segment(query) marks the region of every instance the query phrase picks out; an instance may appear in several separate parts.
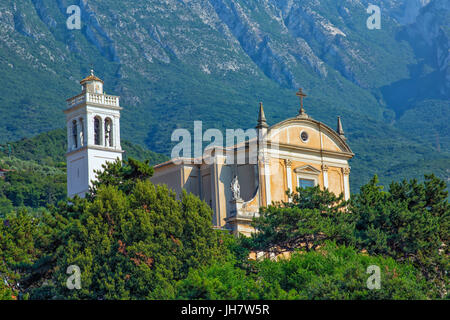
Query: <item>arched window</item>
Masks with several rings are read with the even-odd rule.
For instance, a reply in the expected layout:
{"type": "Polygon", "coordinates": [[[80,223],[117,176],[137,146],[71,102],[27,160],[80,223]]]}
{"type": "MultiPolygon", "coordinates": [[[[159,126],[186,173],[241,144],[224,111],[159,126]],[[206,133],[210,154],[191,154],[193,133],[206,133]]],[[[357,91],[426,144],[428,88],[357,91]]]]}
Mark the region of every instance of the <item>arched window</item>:
{"type": "Polygon", "coordinates": [[[78,143],[77,122],[78,121],[74,120],[72,122],[72,133],[73,147],[74,149],[78,148],[78,143]]]}
{"type": "Polygon", "coordinates": [[[94,144],[97,145],[101,145],[101,120],[97,117],[95,117],[94,122],[94,144]]]}
{"type": "Polygon", "coordinates": [[[105,121],[105,127],[104,125],[105,131],[105,146],[110,147],[114,146],[113,145],[113,126],[112,121],[110,118],[106,118],[105,121]]]}
{"type": "Polygon", "coordinates": [[[79,135],[80,147],[83,147],[85,143],[84,142],[85,137],[84,124],[83,118],[79,118],[80,130],[79,135]]]}

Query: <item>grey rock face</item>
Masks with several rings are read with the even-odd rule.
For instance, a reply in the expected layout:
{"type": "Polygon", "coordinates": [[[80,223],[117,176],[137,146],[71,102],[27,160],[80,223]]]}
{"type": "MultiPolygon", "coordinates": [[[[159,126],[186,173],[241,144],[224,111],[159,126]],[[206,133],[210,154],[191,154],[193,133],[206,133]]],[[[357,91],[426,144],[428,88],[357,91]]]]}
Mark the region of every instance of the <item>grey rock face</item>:
{"type": "Polygon", "coordinates": [[[441,94],[448,97],[450,94],[450,33],[449,29],[450,13],[450,2],[445,0],[435,0],[421,10],[415,23],[406,28],[411,42],[431,57],[437,68],[440,73],[442,81],[438,84],[441,94]]]}

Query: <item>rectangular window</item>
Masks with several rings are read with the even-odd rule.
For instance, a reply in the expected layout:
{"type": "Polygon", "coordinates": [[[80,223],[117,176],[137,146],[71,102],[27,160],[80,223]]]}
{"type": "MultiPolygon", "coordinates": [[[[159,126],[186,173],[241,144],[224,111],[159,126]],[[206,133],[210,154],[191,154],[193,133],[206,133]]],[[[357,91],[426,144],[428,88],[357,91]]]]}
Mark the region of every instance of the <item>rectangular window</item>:
{"type": "Polygon", "coordinates": [[[315,185],[315,180],[300,178],[298,178],[298,186],[301,188],[314,187],[315,185]]]}

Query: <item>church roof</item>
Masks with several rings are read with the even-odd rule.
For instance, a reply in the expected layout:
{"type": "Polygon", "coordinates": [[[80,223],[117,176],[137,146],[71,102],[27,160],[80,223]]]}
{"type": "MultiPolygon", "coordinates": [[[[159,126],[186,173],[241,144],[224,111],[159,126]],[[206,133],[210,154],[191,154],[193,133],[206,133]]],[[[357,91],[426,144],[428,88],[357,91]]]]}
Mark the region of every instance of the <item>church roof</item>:
{"type": "Polygon", "coordinates": [[[81,79],[80,84],[84,84],[85,82],[94,81],[98,81],[104,83],[101,79],[95,76],[93,70],[91,70],[91,74],[82,80],[81,79]]]}
{"type": "Polygon", "coordinates": [[[336,131],[331,128],[325,124],[319,121],[313,119],[307,115],[303,106],[303,100],[307,95],[302,91],[301,87],[296,94],[300,99],[300,109],[298,115],[295,117],[289,118],[285,120],[271,126],[268,129],[269,132],[275,129],[279,129],[293,124],[300,123],[309,123],[314,125],[318,127],[319,131],[326,133],[329,137],[333,137],[343,152],[350,154],[354,154],[351,149],[346,140],[342,126],[341,118],[338,116],[338,125],[336,131]]]}

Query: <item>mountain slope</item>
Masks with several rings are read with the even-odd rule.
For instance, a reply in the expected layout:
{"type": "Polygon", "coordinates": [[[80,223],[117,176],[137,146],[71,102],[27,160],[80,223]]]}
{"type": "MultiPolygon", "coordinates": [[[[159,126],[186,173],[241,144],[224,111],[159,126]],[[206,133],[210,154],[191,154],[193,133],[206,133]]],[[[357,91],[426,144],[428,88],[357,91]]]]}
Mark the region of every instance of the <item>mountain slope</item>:
{"type": "Polygon", "coordinates": [[[64,126],[64,99],[79,93],[78,80],[85,76],[92,63],[97,74],[104,79],[106,92],[121,95],[121,103],[124,107],[121,121],[122,137],[168,155],[173,144],[170,140],[172,130],[179,127],[192,129],[194,120],[203,120],[203,128],[246,128],[255,126],[258,101],[263,101],[269,123],[273,124],[295,114],[299,106],[293,91],[301,86],[307,92],[306,109],[311,116],[334,127],[337,115],[342,115],[349,142],[356,155],[352,163],[352,187],[354,191],[374,173],[378,173],[384,183],[410,175],[412,167],[416,178],[429,171],[436,171],[441,178],[448,179],[449,158],[448,91],[414,90],[421,87],[428,88],[438,81],[443,89],[449,81],[444,76],[449,61],[443,58],[448,22],[444,1],[346,0],[342,1],[322,0],[293,1],[289,0],[161,0],[122,2],[111,0],[86,1],[46,0],[7,0],[0,3],[0,74],[2,81],[0,88],[0,111],[4,119],[0,124],[0,142],[31,136],[37,133],[64,126]],[[368,2],[380,5],[382,9],[382,30],[368,30],[366,26],[368,2]],[[66,7],[75,3],[82,8],[82,30],[66,29],[66,7]],[[417,37],[432,40],[434,50],[424,51],[415,45],[417,37]],[[420,114],[429,110],[443,116],[424,119],[420,114]],[[432,27],[421,27],[431,21],[432,27]],[[439,59],[432,58],[440,52],[439,59]]]}

